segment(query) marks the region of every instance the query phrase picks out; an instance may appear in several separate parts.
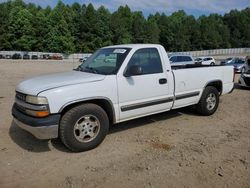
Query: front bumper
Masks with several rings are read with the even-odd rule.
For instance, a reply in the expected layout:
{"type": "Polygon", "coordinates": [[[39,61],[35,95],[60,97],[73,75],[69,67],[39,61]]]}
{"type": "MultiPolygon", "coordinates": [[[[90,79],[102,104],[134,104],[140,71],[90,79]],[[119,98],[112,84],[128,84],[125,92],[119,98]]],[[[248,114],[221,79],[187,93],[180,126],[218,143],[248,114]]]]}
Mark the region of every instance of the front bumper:
{"type": "Polygon", "coordinates": [[[12,113],[14,122],[21,128],[29,132],[39,139],[48,139],[57,138],[58,136],[58,131],[60,118],[60,114],[54,114],[44,118],[37,118],[29,116],[23,113],[16,109],[15,104],[12,109],[12,113]]]}

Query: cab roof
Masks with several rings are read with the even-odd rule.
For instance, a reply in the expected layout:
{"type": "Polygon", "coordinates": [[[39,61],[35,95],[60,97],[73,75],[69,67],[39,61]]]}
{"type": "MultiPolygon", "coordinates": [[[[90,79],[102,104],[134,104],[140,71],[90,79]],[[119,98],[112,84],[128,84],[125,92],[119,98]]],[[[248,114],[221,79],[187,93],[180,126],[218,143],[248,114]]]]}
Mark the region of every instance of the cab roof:
{"type": "Polygon", "coordinates": [[[123,44],[119,45],[116,45],[104,47],[105,48],[153,48],[162,47],[161,45],[157,44],[123,44]]]}

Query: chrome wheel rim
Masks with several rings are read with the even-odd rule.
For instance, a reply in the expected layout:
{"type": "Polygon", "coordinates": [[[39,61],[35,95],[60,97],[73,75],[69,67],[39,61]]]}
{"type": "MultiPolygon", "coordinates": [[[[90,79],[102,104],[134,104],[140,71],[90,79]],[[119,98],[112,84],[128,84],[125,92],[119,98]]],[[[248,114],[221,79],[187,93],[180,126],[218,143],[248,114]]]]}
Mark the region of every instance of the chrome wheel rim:
{"type": "Polygon", "coordinates": [[[100,123],[97,117],[96,117],[92,115],[87,115],[83,116],[77,120],[74,126],[74,130],[73,128],[75,138],[80,142],[82,142],[86,143],[91,141],[95,139],[98,134],[100,130],[100,123]]]}
{"type": "Polygon", "coordinates": [[[206,100],[207,104],[207,109],[209,110],[213,110],[216,104],[216,95],[214,93],[210,93],[207,98],[206,100]]]}

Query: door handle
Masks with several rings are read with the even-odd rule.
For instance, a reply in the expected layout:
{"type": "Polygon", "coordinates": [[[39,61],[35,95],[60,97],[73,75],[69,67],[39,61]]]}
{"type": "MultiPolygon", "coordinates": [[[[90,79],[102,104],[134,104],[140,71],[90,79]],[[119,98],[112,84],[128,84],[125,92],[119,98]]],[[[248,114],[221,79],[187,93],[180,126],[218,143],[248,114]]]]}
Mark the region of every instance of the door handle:
{"type": "Polygon", "coordinates": [[[167,83],[167,79],[166,78],[162,78],[160,79],[159,80],[159,84],[166,84],[167,83]]]}

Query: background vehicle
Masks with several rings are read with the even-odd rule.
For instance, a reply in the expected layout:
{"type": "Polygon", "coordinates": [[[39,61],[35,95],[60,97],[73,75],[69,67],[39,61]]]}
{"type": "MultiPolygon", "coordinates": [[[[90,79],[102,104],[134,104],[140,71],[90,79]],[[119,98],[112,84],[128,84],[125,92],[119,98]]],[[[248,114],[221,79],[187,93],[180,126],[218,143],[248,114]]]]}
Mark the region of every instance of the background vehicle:
{"type": "Polygon", "coordinates": [[[52,59],[55,60],[62,60],[64,58],[62,56],[58,55],[52,55],[52,59]]]}
{"type": "Polygon", "coordinates": [[[195,63],[197,64],[208,65],[215,65],[215,61],[213,57],[199,57],[195,59],[195,63]]]}
{"type": "Polygon", "coordinates": [[[224,60],[222,60],[220,64],[223,65],[227,63],[230,63],[232,61],[233,57],[230,57],[224,60]]]}
{"type": "Polygon", "coordinates": [[[174,66],[181,65],[194,64],[194,61],[192,56],[190,55],[172,55],[169,60],[170,60],[170,64],[174,66]]]}
{"type": "Polygon", "coordinates": [[[121,45],[106,47],[99,50],[90,57],[75,71],[41,76],[29,79],[22,82],[16,87],[16,99],[12,109],[12,114],[17,125],[31,133],[38,138],[43,139],[47,139],[59,137],[66,146],[73,151],[83,151],[95,148],[101,143],[107,134],[111,124],[122,122],[141,117],[191,105],[195,105],[198,112],[202,115],[206,116],[211,115],[216,111],[219,104],[219,96],[231,92],[234,86],[233,79],[234,74],[232,66],[211,66],[193,65],[171,66],[167,54],[163,46],[159,45],[133,44],[129,45],[121,45]]]}
{"type": "Polygon", "coordinates": [[[41,56],[40,54],[40,59],[49,59],[49,54],[42,54],[41,56]]]}
{"type": "Polygon", "coordinates": [[[12,55],[12,59],[21,59],[22,58],[21,55],[22,54],[16,53],[12,55]]]}
{"type": "Polygon", "coordinates": [[[229,66],[227,65],[231,66],[234,66],[234,71],[238,73],[242,72],[242,68],[244,67],[245,59],[241,58],[234,58],[227,63],[223,64],[224,65],[229,66]]]}
{"type": "Polygon", "coordinates": [[[33,60],[37,60],[38,58],[38,56],[36,55],[32,55],[31,58],[33,60]]]}
{"type": "Polygon", "coordinates": [[[89,58],[87,57],[83,57],[85,58],[81,58],[80,57],[79,62],[83,63],[89,58]]]}
{"type": "Polygon", "coordinates": [[[242,69],[242,71],[239,81],[239,85],[243,86],[244,87],[250,87],[250,56],[247,56],[245,60],[245,63],[242,69]]]}
{"type": "Polygon", "coordinates": [[[24,54],[23,57],[23,59],[30,59],[30,56],[28,54],[24,54]]]}
{"type": "Polygon", "coordinates": [[[10,55],[5,55],[5,59],[11,59],[12,56],[10,55]]]}

